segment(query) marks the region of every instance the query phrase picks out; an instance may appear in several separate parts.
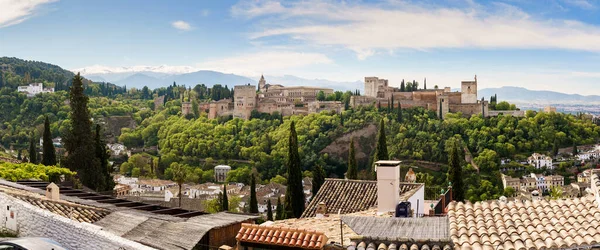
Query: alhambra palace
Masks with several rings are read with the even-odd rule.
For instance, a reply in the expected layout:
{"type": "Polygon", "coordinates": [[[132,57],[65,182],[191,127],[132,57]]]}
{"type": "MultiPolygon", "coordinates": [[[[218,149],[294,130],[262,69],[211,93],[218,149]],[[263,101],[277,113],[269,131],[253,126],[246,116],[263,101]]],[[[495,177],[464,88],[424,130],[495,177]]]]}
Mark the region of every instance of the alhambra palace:
{"type": "MultiPolygon", "coordinates": [[[[343,102],[337,101],[317,101],[317,95],[322,91],[326,96],[334,93],[334,89],[328,88],[301,86],[295,87],[287,87],[276,84],[268,84],[262,75],[257,89],[255,85],[239,85],[234,87],[234,100],[226,99],[202,103],[199,106],[200,111],[208,113],[208,117],[212,119],[222,116],[232,116],[236,118],[249,119],[253,111],[272,114],[276,112],[284,116],[317,113],[324,111],[342,112],[345,106],[343,102]]],[[[461,113],[465,116],[480,115],[487,117],[503,114],[517,116],[523,116],[524,112],[519,110],[513,111],[500,111],[488,110],[488,101],[483,99],[479,100],[477,96],[477,75],[473,81],[461,81],[461,91],[452,92],[450,87],[429,89],[423,89],[407,92],[401,92],[399,88],[389,86],[388,80],[375,77],[365,77],[364,84],[365,94],[360,96],[354,95],[350,98],[349,106],[354,107],[374,105],[378,107],[385,107],[392,106],[396,108],[401,104],[401,108],[422,107],[436,112],[437,116],[445,117],[447,113],[461,113]]],[[[182,115],[192,114],[192,104],[185,101],[182,105],[182,115]]]]}

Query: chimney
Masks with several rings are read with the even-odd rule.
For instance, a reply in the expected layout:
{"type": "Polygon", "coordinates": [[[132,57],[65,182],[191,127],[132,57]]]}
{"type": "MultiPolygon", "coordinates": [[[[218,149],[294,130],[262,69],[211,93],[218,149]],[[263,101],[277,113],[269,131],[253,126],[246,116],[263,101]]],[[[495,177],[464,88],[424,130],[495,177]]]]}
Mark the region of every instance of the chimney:
{"type": "Polygon", "coordinates": [[[327,213],[327,207],[325,203],[324,202],[320,202],[319,204],[318,202],[316,213],[316,217],[319,218],[325,217],[327,213]]]}
{"type": "Polygon", "coordinates": [[[378,213],[383,214],[383,213],[394,212],[399,202],[400,196],[399,192],[400,176],[400,170],[399,166],[401,162],[397,161],[384,160],[375,162],[375,170],[377,174],[378,200],[377,198],[378,208],[378,213]]]}
{"type": "Polygon", "coordinates": [[[60,200],[60,196],[59,187],[53,182],[49,184],[46,189],[46,197],[51,200],[56,201],[60,200]]]}

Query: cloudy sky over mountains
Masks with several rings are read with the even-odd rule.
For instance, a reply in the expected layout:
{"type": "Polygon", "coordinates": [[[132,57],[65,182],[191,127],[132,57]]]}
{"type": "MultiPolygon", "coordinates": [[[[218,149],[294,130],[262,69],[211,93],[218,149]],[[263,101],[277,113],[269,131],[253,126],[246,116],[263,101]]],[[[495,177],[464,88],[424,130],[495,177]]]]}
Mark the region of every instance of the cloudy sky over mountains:
{"type": "Polygon", "coordinates": [[[415,1],[390,0],[386,1],[336,1],[330,0],[286,1],[253,0],[231,1],[124,1],[28,0],[0,0],[0,55],[49,62],[72,70],[131,70],[149,67],[175,73],[210,70],[255,77],[260,74],[285,75],[341,81],[355,81],[371,75],[387,78],[396,86],[402,78],[420,81],[426,76],[430,85],[459,87],[460,80],[472,79],[476,73],[482,87],[516,86],[584,94],[600,94],[600,8],[600,0],[514,0],[480,1],[471,0],[415,1]]]}

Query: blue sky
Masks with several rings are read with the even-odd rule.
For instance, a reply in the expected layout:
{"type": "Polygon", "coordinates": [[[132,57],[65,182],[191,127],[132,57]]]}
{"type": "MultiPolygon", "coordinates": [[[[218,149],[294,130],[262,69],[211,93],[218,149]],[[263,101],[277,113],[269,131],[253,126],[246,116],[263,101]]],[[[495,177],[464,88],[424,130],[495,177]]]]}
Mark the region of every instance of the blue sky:
{"type": "Polygon", "coordinates": [[[192,70],[206,69],[255,77],[263,73],[267,75],[291,75],[340,81],[357,81],[368,75],[389,78],[391,85],[398,85],[401,79],[421,81],[426,76],[430,85],[458,87],[461,80],[471,79],[477,73],[481,88],[514,86],[584,94],[600,94],[600,0],[510,0],[488,1],[463,0],[385,1],[346,1],[320,0],[290,1],[260,0],[227,1],[221,0],[180,1],[120,0],[94,1],[58,0],[0,0],[0,56],[10,56],[53,63],[68,69],[90,69],[141,66],[184,66],[192,70]]]}

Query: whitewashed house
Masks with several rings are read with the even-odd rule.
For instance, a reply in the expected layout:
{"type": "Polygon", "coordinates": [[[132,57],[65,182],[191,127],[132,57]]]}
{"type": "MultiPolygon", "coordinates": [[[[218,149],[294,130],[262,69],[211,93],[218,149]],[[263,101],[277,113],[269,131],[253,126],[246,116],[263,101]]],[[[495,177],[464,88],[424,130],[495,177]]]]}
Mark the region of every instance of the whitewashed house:
{"type": "Polygon", "coordinates": [[[533,153],[528,159],[528,164],[533,166],[537,169],[543,168],[545,167],[549,169],[553,169],[552,161],[553,161],[551,157],[541,154],[537,153],[533,153]]]}
{"type": "Polygon", "coordinates": [[[18,88],[18,92],[22,92],[27,94],[27,97],[32,97],[38,94],[45,93],[54,93],[54,88],[44,88],[42,83],[32,83],[26,86],[19,86],[18,88]]]}

